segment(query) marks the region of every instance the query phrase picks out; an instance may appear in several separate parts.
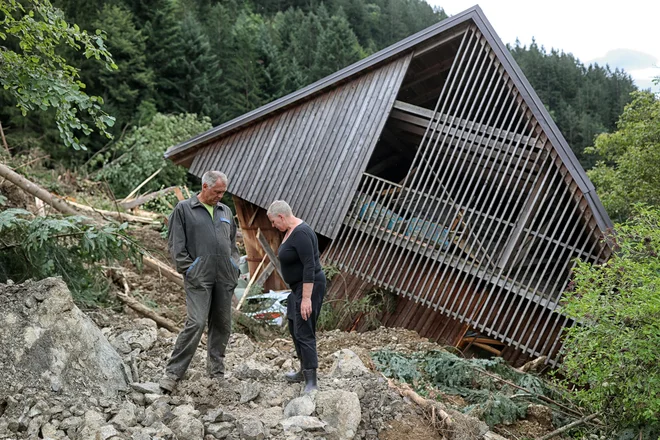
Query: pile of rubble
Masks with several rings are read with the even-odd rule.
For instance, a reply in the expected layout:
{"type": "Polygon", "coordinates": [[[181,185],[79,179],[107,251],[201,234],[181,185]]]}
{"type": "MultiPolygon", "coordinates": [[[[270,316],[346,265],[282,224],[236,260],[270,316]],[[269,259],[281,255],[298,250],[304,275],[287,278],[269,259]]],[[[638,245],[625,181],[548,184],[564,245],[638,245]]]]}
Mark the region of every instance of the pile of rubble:
{"type": "MultiPolygon", "coordinates": [[[[282,374],[294,368],[293,344],[284,338],[256,344],[243,334],[232,334],[226,357],[227,384],[221,386],[206,376],[206,347],[200,347],[187,374],[172,395],[162,395],[156,383],[162,373],[176,336],[150,320],[105,310],[93,312],[90,319],[73,304],[65,284],[58,278],[16,285],[0,285],[0,336],[4,349],[0,356],[0,439],[42,438],[47,439],[251,439],[362,439],[397,438],[390,431],[403,420],[424,422],[421,410],[389,385],[386,379],[369,367],[367,341],[380,346],[414,350],[428,343],[409,331],[387,329],[361,336],[352,347],[339,347],[339,333],[331,332],[322,336],[319,342],[321,361],[319,380],[321,390],[311,395],[301,395],[302,385],[285,383],[282,374]]],[[[489,428],[477,419],[466,418],[459,438],[480,438],[489,428]]],[[[428,423],[425,431],[416,438],[442,439],[428,423]]]]}

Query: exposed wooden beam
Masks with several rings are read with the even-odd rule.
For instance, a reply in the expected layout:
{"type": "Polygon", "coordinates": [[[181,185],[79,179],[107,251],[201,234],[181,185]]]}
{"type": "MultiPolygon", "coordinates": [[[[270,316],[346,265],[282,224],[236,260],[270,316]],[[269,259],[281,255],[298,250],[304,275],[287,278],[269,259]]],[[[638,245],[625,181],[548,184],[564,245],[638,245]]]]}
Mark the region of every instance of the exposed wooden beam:
{"type": "Polygon", "coordinates": [[[438,119],[445,123],[451,119],[453,125],[463,128],[470,127],[470,129],[486,135],[492,137],[494,133],[497,133],[497,138],[500,138],[515,142],[519,142],[523,145],[528,145],[534,148],[535,147],[529,135],[525,139],[520,134],[511,132],[495,127],[490,126],[443,114],[435,113],[431,110],[398,100],[394,104],[393,108],[403,112],[412,114],[426,119],[427,121],[433,119],[435,123],[438,119]]]}
{"type": "Polygon", "coordinates": [[[404,81],[401,89],[404,90],[418,85],[449,70],[453,62],[453,57],[445,59],[439,63],[433,65],[419,72],[412,70],[410,74],[412,80],[409,82],[404,81]]]}

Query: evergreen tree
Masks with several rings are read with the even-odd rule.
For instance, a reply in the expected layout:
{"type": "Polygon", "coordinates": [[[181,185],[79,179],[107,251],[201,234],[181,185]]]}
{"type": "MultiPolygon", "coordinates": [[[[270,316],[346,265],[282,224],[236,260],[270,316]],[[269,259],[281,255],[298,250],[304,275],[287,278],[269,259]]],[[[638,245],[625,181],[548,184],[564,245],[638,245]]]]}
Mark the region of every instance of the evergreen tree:
{"type": "Polygon", "coordinates": [[[263,66],[263,60],[260,55],[259,40],[264,24],[260,15],[244,12],[238,18],[232,30],[232,49],[234,56],[227,65],[227,83],[230,89],[228,100],[231,111],[231,118],[247,112],[260,106],[267,102],[267,96],[264,90],[264,85],[267,81],[267,76],[263,66]]]}
{"type": "Polygon", "coordinates": [[[616,119],[630,99],[630,93],[636,89],[630,76],[620,71],[612,72],[608,67],[604,68],[597,65],[585,66],[572,55],[552,49],[548,54],[544,48],[533,41],[529,48],[518,43],[509,49],[556,123],[583,166],[587,169],[594,165],[594,157],[584,153],[585,148],[592,144],[598,134],[616,129],[616,119]]]}
{"type": "Polygon", "coordinates": [[[164,75],[160,80],[167,92],[162,101],[163,106],[171,111],[179,113],[192,113],[210,117],[214,124],[224,119],[224,111],[220,104],[225,94],[223,89],[222,72],[217,58],[211,51],[207,37],[202,32],[200,24],[190,12],[185,15],[181,25],[181,40],[170,49],[171,58],[167,62],[163,71],[164,75]]]}
{"type": "Polygon", "coordinates": [[[99,92],[104,98],[108,111],[116,117],[118,122],[115,128],[115,132],[136,118],[139,125],[140,119],[138,108],[146,109],[154,106],[152,98],[154,83],[154,73],[146,64],[146,38],[141,31],[136,28],[133,15],[126,7],[115,5],[105,5],[101,11],[99,19],[94,22],[94,26],[107,32],[107,47],[113,54],[115,62],[118,66],[117,70],[100,69],[98,74],[99,92]]]}
{"type": "Polygon", "coordinates": [[[318,79],[331,74],[355,62],[364,57],[364,53],[346,18],[341,13],[325,19],[320,13],[321,23],[325,22],[325,27],[318,39],[315,54],[314,66],[311,70],[313,79],[318,79]]]}
{"type": "Polygon", "coordinates": [[[171,71],[171,63],[173,48],[177,47],[182,41],[181,28],[178,17],[182,13],[175,0],[140,0],[133,3],[136,16],[140,18],[144,24],[143,32],[147,37],[146,44],[147,64],[154,72],[156,80],[156,88],[155,93],[158,110],[166,113],[177,111],[171,104],[178,91],[172,85],[173,81],[169,80],[169,75],[177,73],[171,71]]]}

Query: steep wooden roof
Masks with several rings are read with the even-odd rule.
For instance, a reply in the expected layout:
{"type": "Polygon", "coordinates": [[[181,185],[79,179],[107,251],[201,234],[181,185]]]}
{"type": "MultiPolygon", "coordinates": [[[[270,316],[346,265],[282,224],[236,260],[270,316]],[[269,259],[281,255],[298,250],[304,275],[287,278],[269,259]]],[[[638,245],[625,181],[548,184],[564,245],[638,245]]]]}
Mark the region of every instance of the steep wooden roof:
{"type": "Polygon", "coordinates": [[[229,192],[264,208],[274,199],[284,199],[320,234],[335,239],[348,210],[352,197],[393,107],[404,78],[413,58],[458,40],[470,26],[476,27],[490,47],[534,118],[586,199],[600,230],[611,228],[611,222],[580,164],[536,94],[478,6],[443,21],[312,84],[167,150],[164,157],[190,167],[191,173],[200,176],[208,169],[222,169],[230,178],[229,192]]]}

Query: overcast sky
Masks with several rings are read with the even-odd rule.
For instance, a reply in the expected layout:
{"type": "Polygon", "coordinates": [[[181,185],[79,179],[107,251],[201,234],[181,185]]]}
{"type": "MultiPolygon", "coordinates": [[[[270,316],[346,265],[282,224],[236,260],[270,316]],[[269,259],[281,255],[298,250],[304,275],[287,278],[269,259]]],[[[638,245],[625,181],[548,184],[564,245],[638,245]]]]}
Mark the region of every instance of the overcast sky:
{"type": "MultiPolygon", "coordinates": [[[[652,87],[651,79],[660,75],[660,0],[628,0],[622,1],[600,0],[557,0],[544,2],[516,0],[426,0],[430,5],[442,7],[449,16],[454,15],[476,4],[480,6],[503,42],[513,44],[517,38],[526,46],[535,38],[537,43],[547,49],[554,48],[569,52],[585,64],[596,62],[625,69],[642,89],[652,87]]],[[[653,86],[654,91],[660,91],[660,87],[653,86]]]]}

